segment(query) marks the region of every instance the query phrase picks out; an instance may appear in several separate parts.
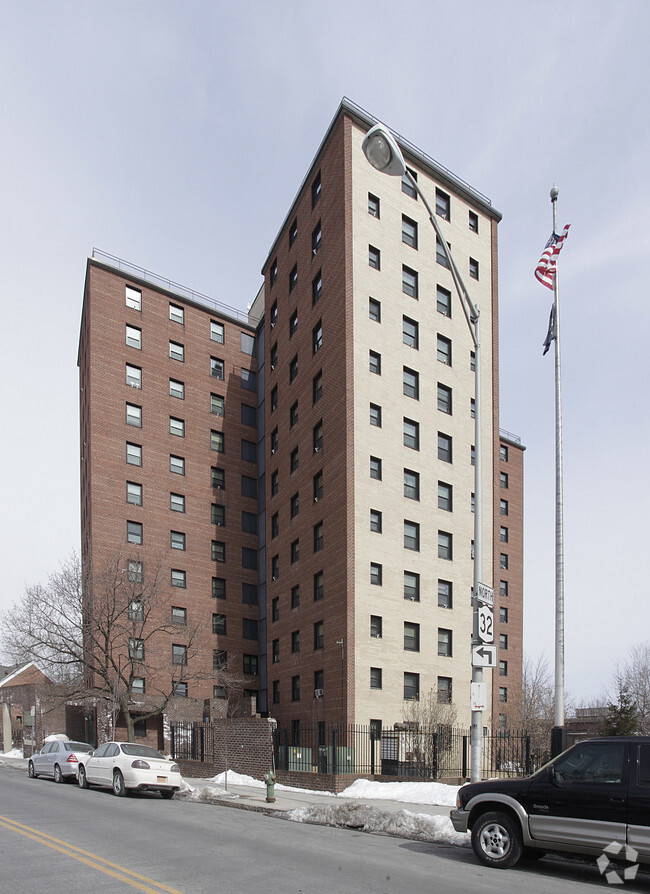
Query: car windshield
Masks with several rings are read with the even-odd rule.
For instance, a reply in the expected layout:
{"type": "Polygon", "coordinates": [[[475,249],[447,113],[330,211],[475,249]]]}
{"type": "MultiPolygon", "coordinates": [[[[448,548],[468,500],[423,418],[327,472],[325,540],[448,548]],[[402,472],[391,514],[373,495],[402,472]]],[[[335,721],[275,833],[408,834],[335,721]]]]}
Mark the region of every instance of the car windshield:
{"type": "Polygon", "coordinates": [[[93,750],[92,746],[86,743],[74,742],[67,742],[63,744],[66,751],[73,752],[77,751],[87,753],[91,752],[93,750]]]}
{"type": "Polygon", "coordinates": [[[122,752],[130,756],[143,757],[162,759],[166,759],[159,752],[150,746],[126,743],[120,745],[122,752]]]}

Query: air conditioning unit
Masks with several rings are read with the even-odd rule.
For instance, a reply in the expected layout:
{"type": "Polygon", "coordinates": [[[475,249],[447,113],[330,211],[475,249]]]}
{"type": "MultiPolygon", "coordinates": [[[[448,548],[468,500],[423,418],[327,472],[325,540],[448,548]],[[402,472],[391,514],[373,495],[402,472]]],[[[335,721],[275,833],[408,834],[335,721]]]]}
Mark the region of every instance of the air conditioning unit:
{"type": "Polygon", "coordinates": [[[319,502],[319,498],[320,497],[316,496],[314,498],[314,503],[318,503],[319,502]]]}
{"type": "Polygon", "coordinates": [[[370,635],[372,636],[370,637],[377,638],[382,638],[382,634],[378,633],[374,633],[370,635]]]}
{"type": "Polygon", "coordinates": [[[322,698],[324,694],[324,690],[319,688],[318,688],[314,690],[314,696],[317,700],[318,699],[322,698]]]}
{"type": "Polygon", "coordinates": [[[272,576],[272,581],[276,581],[277,580],[277,576],[273,575],[275,576],[272,576]]]}
{"type": "Polygon", "coordinates": [[[275,452],[275,448],[272,448],[271,450],[271,454],[274,455],[276,451],[275,452]]]}
{"type": "Polygon", "coordinates": [[[318,453],[320,449],[320,446],[316,446],[315,448],[314,446],[314,453],[318,453]]]}

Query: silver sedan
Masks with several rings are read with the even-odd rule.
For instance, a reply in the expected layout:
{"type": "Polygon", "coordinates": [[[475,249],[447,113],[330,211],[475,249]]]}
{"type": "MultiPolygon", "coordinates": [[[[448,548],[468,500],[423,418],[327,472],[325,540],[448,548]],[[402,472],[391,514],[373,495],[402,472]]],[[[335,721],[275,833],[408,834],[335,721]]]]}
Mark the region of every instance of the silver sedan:
{"type": "Polygon", "coordinates": [[[78,765],[80,758],[87,758],[93,751],[93,746],[87,743],[72,741],[64,741],[56,739],[45,743],[41,750],[32,755],[28,763],[28,775],[32,778],[43,776],[53,777],[55,782],[59,783],[71,778],[76,778],[78,765]]]}

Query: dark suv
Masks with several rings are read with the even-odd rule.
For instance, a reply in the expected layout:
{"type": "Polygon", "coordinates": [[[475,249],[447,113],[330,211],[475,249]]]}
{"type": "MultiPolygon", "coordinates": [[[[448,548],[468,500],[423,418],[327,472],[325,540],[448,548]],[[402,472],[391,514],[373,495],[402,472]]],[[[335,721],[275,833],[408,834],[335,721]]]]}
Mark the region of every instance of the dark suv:
{"type": "Polygon", "coordinates": [[[471,831],[472,847],[477,858],[490,867],[507,868],[515,865],[522,856],[536,858],[550,851],[599,856],[608,845],[628,845],[636,851],[635,862],[650,863],[650,737],[611,737],[584,741],[573,746],[529,777],[467,784],[459,789],[456,809],[450,812],[453,825],[457,832],[471,831]]]}

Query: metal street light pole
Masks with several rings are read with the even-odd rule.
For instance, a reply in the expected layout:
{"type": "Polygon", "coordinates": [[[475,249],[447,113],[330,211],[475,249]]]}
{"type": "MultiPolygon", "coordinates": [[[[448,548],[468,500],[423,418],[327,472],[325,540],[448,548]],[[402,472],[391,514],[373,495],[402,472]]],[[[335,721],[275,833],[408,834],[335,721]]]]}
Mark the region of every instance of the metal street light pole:
{"type": "MultiPolygon", "coordinates": [[[[474,553],[472,602],[473,608],[473,627],[472,644],[477,645],[481,641],[479,637],[478,593],[482,574],[482,495],[481,400],[480,374],[481,368],[480,341],[480,311],[472,301],[433,211],[414,178],[407,168],[401,151],[392,134],[381,125],[375,125],[366,134],[362,147],[367,160],[379,171],[394,176],[405,176],[423,202],[448,264],[473,343],[475,355],[474,373],[475,377],[475,447],[474,480],[475,507],[474,520],[474,553]]],[[[471,755],[471,781],[479,781],[482,777],[482,709],[472,710],[470,743],[471,755]]],[[[483,683],[482,667],[472,665],[472,683],[483,683]]]]}

